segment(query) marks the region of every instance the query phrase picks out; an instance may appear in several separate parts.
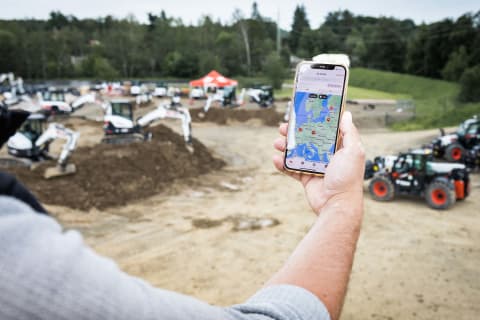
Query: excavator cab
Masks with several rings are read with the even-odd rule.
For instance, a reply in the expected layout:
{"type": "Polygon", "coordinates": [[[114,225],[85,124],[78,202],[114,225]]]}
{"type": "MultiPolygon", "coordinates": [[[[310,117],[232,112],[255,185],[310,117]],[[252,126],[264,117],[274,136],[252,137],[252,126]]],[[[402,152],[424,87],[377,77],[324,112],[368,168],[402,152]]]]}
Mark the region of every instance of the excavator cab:
{"type": "Polygon", "coordinates": [[[127,144],[133,142],[148,140],[151,136],[151,134],[144,134],[142,128],[135,123],[133,117],[133,104],[128,100],[121,99],[117,100],[113,100],[106,104],[104,120],[104,131],[105,135],[102,141],[103,143],[114,144],[127,144]]]}
{"type": "Polygon", "coordinates": [[[131,103],[127,102],[111,102],[111,115],[115,116],[119,116],[129,120],[133,120],[133,107],[131,103]]]}
{"type": "Polygon", "coordinates": [[[222,105],[225,106],[233,106],[236,101],[236,87],[234,86],[228,86],[223,88],[223,98],[222,105]]]}
{"type": "Polygon", "coordinates": [[[27,158],[37,160],[41,159],[44,151],[48,151],[48,145],[43,149],[36,146],[37,141],[45,131],[46,127],[46,119],[44,115],[40,114],[31,114],[17,131],[17,133],[9,139],[8,146],[8,151],[11,155],[22,158],[27,158]]]}
{"type": "Polygon", "coordinates": [[[62,90],[49,90],[42,92],[42,94],[43,100],[48,101],[65,102],[65,92],[62,90]]]}
{"type": "Polygon", "coordinates": [[[45,128],[46,120],[44,116],[39,114],[34,114],[30,116],[29,117],[20,128],[18,131],[19,132],[26,136],[28,139],[34,143],[41,135],[45,130],[45,128]]]}

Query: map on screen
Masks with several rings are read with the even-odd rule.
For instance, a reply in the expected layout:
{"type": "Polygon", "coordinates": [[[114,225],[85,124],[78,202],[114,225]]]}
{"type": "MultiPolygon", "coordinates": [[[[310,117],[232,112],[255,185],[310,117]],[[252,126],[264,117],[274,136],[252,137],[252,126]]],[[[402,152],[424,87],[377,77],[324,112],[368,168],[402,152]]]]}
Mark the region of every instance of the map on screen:
{"type": "Polygon", "coordinates": [[[286,164],[288,168],[319,172],[324,172],[335,150],[337,130],[341,108],[344,76],[346,74],[342,70],[307,70],[299,75],[299,84],[295,93],[289,128],[286,158],[286,164]],[[302,74],[304,79],[302,82],[302,74]]]}

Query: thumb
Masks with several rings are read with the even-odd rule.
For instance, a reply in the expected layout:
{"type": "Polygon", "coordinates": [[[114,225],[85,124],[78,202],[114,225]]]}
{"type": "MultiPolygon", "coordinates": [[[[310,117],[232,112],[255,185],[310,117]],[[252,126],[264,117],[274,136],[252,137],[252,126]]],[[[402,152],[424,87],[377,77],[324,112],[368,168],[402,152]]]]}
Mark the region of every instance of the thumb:
{"type": "Polygon", "coordinates": [[[360,138],[357,129],[353,123],[352,119],[352,115],[350,111],[345,111],[342,116],[341,122],[340,125],[340,130],[342,137],[343,146],[345,147],[354,146],[352,145],[357,144],[360,142],[360,138]]]}

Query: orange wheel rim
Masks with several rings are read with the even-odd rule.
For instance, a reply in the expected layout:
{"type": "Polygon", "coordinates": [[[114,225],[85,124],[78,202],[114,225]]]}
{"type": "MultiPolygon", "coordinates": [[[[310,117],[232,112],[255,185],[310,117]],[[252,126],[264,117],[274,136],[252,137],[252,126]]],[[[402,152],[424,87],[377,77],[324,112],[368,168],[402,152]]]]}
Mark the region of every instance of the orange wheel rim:
{"type": "Polygon", "coordinates": [[[452,153],[451,151],[452,159],[456,160],[460,160],[461,158],[462,153],[460,149],[461,148],[453,148],[452,153]]]}
{"type": "Polygon", "coordinates": [[[431,194],[431,198],[432,202],[436,205],[444,205],[447,201],[447,195],[445,191],[441,189],[434,189],[431,194]]]}
{"type": "Polygon", "coordinates": [[[388,189],[386,183],[382,181],[378,181],[373,184],[373,191],[375,195],[379,197],[383,197],[387,195],[388,191],[388,189]]]}

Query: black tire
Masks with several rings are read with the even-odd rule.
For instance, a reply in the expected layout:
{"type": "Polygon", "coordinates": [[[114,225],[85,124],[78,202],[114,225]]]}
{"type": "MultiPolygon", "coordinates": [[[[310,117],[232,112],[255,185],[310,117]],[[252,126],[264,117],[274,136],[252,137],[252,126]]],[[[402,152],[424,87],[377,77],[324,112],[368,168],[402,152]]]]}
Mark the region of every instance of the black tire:
{"type": "Polygon", "coordinates": [[[374,200],[381,201],[390,201],[394,198],[395,194],[395,188],[391,180],[387,177],[380,175],[376,175],[371,181],[369,185],[369,191],[372,196],[374,200]]]}
{"type": "Polygon", "coordinates": [[[461,161],[464,157],[465,153],[465,149],[461,145],[457,143],[453,143],[446,148],[445,153],[445,159],[451,162],[457,162],[461,161]]]}
{"type": "Polygon", "coordinates": [[[427,187],[425,195],[426,200],[429,206],[434,209],[443,210],[447,209],[451,206],[456,202],[456,196],[454,190],[445,182],[436,180],[438,181],[434,181],[427,187]]]}

